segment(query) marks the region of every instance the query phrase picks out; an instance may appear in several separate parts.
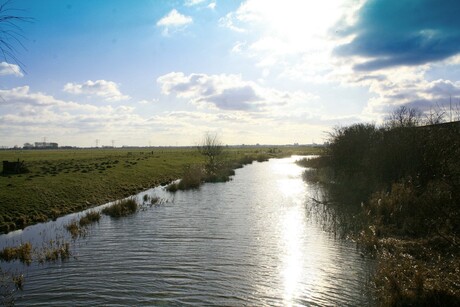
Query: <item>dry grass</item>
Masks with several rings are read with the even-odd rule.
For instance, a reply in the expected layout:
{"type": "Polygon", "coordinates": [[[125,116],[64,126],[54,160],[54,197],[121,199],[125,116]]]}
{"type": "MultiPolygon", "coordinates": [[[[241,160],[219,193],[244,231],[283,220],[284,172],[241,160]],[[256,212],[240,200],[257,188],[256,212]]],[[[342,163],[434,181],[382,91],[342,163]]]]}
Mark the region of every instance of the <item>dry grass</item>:
{"type": "Polygon", "coordinates": [[[3,261],[9,261],[18,260],[22,262],[22,263],[29,264],[32,262],[32,246],[30,242],[29,242],[21,244],[17,247],[5,247],[0,253],[0,259],[3,261]]]}
{"type": "Polygon", "coordinates": [[[117,218],[119,217],[123,217],[132,214],[136,212],[138,208],[138,204],[136,200],[133,198],[130,198],[119,201],[118,201],[112,205],[107,207],[102,210],[102,213],[111,217],[117,218]]]}

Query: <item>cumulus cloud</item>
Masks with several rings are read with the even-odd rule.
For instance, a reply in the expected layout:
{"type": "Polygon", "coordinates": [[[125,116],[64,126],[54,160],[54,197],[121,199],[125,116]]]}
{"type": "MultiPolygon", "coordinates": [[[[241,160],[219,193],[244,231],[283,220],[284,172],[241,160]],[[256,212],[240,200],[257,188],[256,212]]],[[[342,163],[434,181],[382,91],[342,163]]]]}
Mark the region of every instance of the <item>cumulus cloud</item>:
{"type": "Polygon", "coordinates": [[[192,17],[184,15],[180,13],[175,9],[173,9],[165,16],[160,19],[157,23],[157,27],[159,27],[163,28],[163,35],[167,36],[168,35],[169,35],[171,31],[176,32],[185,29],[189,24],[193,23],[193,21],[192,17]]]}
{"type": "Polygon", "coordinates": [[[75,83],[68,83],[65,85],[63,90],[68,93],[79,95],[84,95],[101,97],[108,101],[112,102],[117,101],[130,99],[130,97],[121,93],[116,83],[111,81],[101,80],[91,81],[93,80],[89,80],[81,84],[75,83]]]}
{"type": "Polygon", "coordinates": [[[136,113],[134,107],[124,106],[114,107],[110,105],[98,106],[63,100],[44,93],[32,91],[28,86],[24,86],[0,91],[0,95],[3,99],[0,105],[0,129],[3,133],[2,142],[17,144],[39,140],[45,135],[61,144],[87,146],[92,145],[93,135],[101,138],[106,135],[108,139],[117,139],[134,140],[151,128],[144,118],[136,113]],[[84,143],[91,136],[91,144],[84,143]]]}
{"type": "Polygon", "coordinates": [[[158,77],[157,81],[161,86],[163,95],[176,95],[177,97],[189,99],[192,103],[202,107],[209,107],[222,110],[257,111],[263,111],[280,107],[293,102],[301,101],[307,103],[315,98],[313,95],[305,93],[291,93],[263,87],[254,82],[243,80],[240,75],[224,74],[217,75],[195,74],[186,75],[181,72],[171,72],[171,73],[158,77]]]}
{"type": "Polygon", "coordinates": [[[348,57],[356,56],[366,59],[355,65],[354,69],[358,71],[371,71],[389,67],[408,65],[413,66],[428,63],[445,59],[460,53],[460,2],[453,0],[447,0],[442,2],[430,0],[370,0],[365,2],[357,12],[356,20],[353,24],[343,28],[338,33],[342,36],[348,36],[353,37],[350,42],[338,46],[334,52],[337,56],[348,57]]]}
{"type": "Polygon", "coordinates": [[[17,65],[5,62],[0,62],[0,76],[12,75],[18,77],[22,77],[24,76],[19,66],[17,65]]]}
{"type": "Polygon", "coordinates": [[[167,95],[174,94],[179,97],[186,98],[190,98],[192,102],[198,105],[211,105],[219,109],[236,110],[248,110],[252,108],[252,103],[264,100],[256,94],[255,85],[250,82],[243,82],[240,76],[236,75],[219,75],[191,74],[188,76],[180,72],[173,72],[157,78],[162,87],[162,93],[167,95]]]}
{"type": "Polygon", "coordinates": [[[8,90],[0,90],[0,95],[3,99],[3,103],[7,105],[21,105],[44,106],[60,105],[63,102],[53,97],[40,92],[32,93],[31,94],[29,86],[21,86],[23,87],[18,87],[8,90]]]}

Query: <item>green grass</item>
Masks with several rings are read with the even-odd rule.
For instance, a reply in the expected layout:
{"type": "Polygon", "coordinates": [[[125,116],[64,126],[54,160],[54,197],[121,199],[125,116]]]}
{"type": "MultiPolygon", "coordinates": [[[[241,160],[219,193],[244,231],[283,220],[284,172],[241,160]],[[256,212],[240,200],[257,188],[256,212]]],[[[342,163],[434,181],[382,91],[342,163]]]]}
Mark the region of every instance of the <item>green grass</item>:
{"type": "MultiPolygon", "coordinates": [[[[82,149],[60,150],[0,150],[0,161],[24,161],[30,173],[14,175],[0,175],[0,233],[6,233],[10,231],[79,211],[129,196],[152,187],[167,184],[174,180],[181,178],[187,165],[196,165],[204,162],[203,158],[195,148],[139,148],[137,149],[82,149]]],[[[256,160],[258,155],[266,154],[270,157],[288,156],[292,154],[315,154],[319,152],[319,148],[303,147],[280,147],[276,148],[258,147],[227,148],[223,159],[235,163],[239,161],[256,160]]]]}

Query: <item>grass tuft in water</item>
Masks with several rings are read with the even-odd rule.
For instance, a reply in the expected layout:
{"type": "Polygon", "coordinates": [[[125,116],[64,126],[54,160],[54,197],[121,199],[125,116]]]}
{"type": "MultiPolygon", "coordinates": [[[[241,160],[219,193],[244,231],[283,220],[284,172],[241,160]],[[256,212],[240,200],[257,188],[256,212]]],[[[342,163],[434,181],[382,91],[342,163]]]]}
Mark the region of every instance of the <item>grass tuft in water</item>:
{"type": "Polygon", "coordinates": [[[83,229],[81,228],[80,228],[79,224],[76,220],[72,220],[69,224],[65,225],[66,230],[71,234],[72,238],[76,238],[83,233],[83,229]]]}
{"type": "Polygon", "coordinates": [[[39,264],[40,263],[44,263],[45,261],[50,262],[54,262],[59,260],[63,261],[69,259],[71,255],[70,249],[70,245],[68,242],[62,241],[51,241],[49,245],[45,248],[41,252],[38,257],[39,264]]]}
{"type": "Polygon", "coordinates": [[[130,198],[119,201],[118,201],[112,205],[107,207],[102,210],[102,213],[111,217],[121,217],[126,216],[132,214],[136,212],[138,208],[138,204],[134,198],[130,198]]]}
{"type": "Polygon", "coordinates": [[[91,224],[97,222],[99,222],[101,215],[101,213],[96,211],[89,211],[82,217],[78,221],[76,220],[72,220],[69,224],[65,225],[66,230],[70,233],[73,239],[77,238],[79,236],[84,236],[86,233],[87,227],[91,224]]]}
{"type": "Polygon", "coordinates": [[[32,246],[30,242],[29,242],[22,244],[17,247],[5,247],[0,253],[0,259],[3,261],[7,261],[7,262],[15,260],[19,260],[23,263],[30,264],[32,261],[32,246]]]}
{"type": "Polygon", "coordinates": [[[80,219],[79,224],[81,227],[85,227],[91,224],[99,221],[101,217],[101,213],[97,211],[89,211],[80,219]]]}

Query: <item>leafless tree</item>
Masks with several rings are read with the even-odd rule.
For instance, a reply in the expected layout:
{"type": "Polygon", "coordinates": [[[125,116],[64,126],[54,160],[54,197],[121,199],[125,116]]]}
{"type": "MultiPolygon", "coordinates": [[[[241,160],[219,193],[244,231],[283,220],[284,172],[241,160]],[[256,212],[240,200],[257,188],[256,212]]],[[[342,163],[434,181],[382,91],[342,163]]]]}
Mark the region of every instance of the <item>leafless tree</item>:
{"type": "Polygon", "coordinates": [[[439,124],[445,122],[446,114],[447,114],[444,108],[437,104],[434,108],[430,108],[430,109],[429,113],[425,114],[425,119],[424,123],[427,125],[434,125],[439,124]]]}
{"type": "Polygon", "coordinates": [[[451,105],[450,111],[451,115],[451,121],[460,121],[460,100],[455,103],[456,104],[451,105]]]}
{"type": "Polygon", "coordinates": [[[401,127],[413,127],[418,126],[421,122],[422,113],[418,110],[414,108],[409,108],[405,106],[401,106],[393,111],[387,118],[385,125],[390,128],[401,127]]]}
{"type": "Polygon", "coordinates": [[[31,22],[33,18],[21,16],[22,10],[13,8],[11,7],[14,0],[8,0],[0,4],[0,55],[6,63],[11,61],[17,64],[24,72],[24,66],[17,56],[19,52],[18,48],[26,49],[22,42],[25,39],[21,28],[18,24],[22,22],[31,22]]]}
{"type": "Polygon", "coordinates": [[[216,170],[219,156],[223,153],[224,147],[217,134],[206,133],[203,139],[198,147],[198,151],[205,157],[206,161],[206,166],[207,170],[212,172],[216,170]]]}

